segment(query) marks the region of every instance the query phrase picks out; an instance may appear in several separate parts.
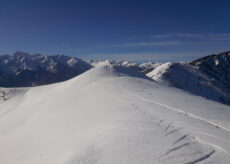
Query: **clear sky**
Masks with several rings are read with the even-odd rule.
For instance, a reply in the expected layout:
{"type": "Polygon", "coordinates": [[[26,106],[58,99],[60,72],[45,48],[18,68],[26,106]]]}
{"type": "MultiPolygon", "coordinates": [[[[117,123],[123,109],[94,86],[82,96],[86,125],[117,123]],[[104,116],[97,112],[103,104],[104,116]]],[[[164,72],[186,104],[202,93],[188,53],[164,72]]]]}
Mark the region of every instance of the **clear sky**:
{"type": "Polygon", "coordinates": [[[0,0],[0,54],[11,53],[18,50],[25,51],[30,53],[59,54],[69,55],[89,59],[110,59],[129,60],[182,61],[194,59],[198,57],[220,52],[230,50],[230,0],[0,0]]]}

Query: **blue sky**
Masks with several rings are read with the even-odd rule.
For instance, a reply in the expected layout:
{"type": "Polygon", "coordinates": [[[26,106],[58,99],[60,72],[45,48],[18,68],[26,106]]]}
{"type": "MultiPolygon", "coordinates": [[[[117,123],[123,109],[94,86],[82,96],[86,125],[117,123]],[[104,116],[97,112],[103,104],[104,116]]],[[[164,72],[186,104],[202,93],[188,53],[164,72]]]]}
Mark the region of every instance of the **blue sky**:
{"type": "Polygon", "coordinates": [[[192,60],[199,57],[228,50],[230,50],[230,0],[0,0],[0,54],[11,53],[18,50],[34,53],[55,54],[62,54],[80,57],[87,59],[107,59],[130,60],[178,61],[183,61],[192,60]]]}

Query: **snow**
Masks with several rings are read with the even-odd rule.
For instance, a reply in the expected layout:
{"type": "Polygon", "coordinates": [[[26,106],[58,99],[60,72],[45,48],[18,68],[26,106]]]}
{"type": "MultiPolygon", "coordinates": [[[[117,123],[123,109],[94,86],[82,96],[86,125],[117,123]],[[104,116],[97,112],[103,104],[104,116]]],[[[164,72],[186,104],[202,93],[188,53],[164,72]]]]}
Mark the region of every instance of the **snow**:
{"type": "MultiPolygon", "coordinates": [[[[95,61],[97,60],[92,60],[90,61],[85,61],[87,62],[93,66],[94,67],[107,64],[108,66],[109,64],[113,65],[125,67],[138,67],[142,64],[133,63],[135,62],[124,61],[108,60],[103,60],[95,61]]],[[[143,67],[146,65],[143,63],[145,65],[141,66],[143,67]]],[[[147,65],[150,66],[150,64],[147,65]]]]}
{"type": "Polygon", "coordinates": [[[158,66],[162,64],[163,63],[152,62],[148,61],[150,62],[137,63],[128,61],[124,61],[108,60],[98,60],[100,61],[92,60],[86,60],[87,64],[88,63],[94,67],[107,64],[111,64],[112,65],[126,67],[131,68],[135,68],[137,70],[142,71],[146,70],[153,69],[158,66]]]}
{"type": "Polygon", "coordinates": [[[12,73],[19,71],[26,70],[34,70],[34,71],[38,70],[42,68],[46,68],[46,70],[48,70],[52,72],[57,72],[56,67],[59,63],[65,66],[76,67],[76,66],[80,68],[81,69],[87,69],[85,68],[90,66],[80,59],[73,57],[61,55],[56,55],[50,56],[38,54],[34,54],[32,55],[24,52],[18,51],[11,55],[4,55],[0,56],[0,65],[1,69],[3,72],[12,73]]]}
{"type": "Polygon", "coordinates": [[[161,79],[164,73],[166,73],[169,68],[172,64],[173,63],[167,62],[162,64],[157,65],[157,67],[147,74],[146,75],[155,80],[158,81],[163,80],[161,79]]]}
{"type": "Polygon", "coordinates": [[[23,52],[18,51],[11,55],[4,55],[0,56],[0,86],[9,87],[26,87],[36,85],[42,85],[57,82],[63,81],[74,77],[92,68],[93,67],[81,59],[74,57],[67,56],[61,55],[56,55],[50,56],[39,54],[33,54],[33,55],[23,52]]]}
{"type": "Polygon", "coordinates": [[[6,101],[0,104],[0,163],[7,164],[49,164],[53,163],[58,164],[92,164],[96,163],[105,164],[112,163],[117,164],[170,163],[168,164],[187,163],[194,164],[199,162],[208,163],[227,163],[230,159],[230,107],[220,104],[172,87],[164,85],[136,72],[131,69],[112,65],[108,63],[101,63],[96,67],[70,80],[63,82],[50,85],[28,88],[21,88],[14,90],[15,94],[6,101]]]}
{"type": "Polygon", "coordinates": [[[146,74],[149,77],[159,82],[176,87],[197,95],[202,96],[215,101],[227,104],[230,104],[230,95],[225,85],[223,85],[220,81],[215,79],[211,76],[201,71],[197,68],[185,63],[163,63],[150,72],[146,74]]]}
{"type": "Polygon", "coordinates": [[[4,88],[0,88],[0,103],[2,103],[7,100],[13,95],[14,95],[14,93],[15,89],[4,88]]]}

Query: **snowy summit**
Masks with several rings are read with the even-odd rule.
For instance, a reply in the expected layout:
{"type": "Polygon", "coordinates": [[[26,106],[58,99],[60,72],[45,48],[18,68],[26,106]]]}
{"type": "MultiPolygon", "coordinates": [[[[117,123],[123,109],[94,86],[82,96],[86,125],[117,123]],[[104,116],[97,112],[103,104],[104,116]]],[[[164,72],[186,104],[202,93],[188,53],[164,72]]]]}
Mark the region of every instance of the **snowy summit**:
{"type": "Polygon", "coordinates": [[[122,164],[163,163],[172,164],[185,163],[189,164],[202,163],[219,163],[226,164],[230,159],[230,145],[229,141],[230,135],[230,107],[204,98],[193,95],[188,92],[173,87],[153,80],[131,68],[113,65],[107,63],[101,64],[82,74],[74,78],[64,82],[48,85],[29,88],[21,88],[15,89],[13,95],[6,101],[0,104],[0,163],[9,164],[48,164],[52,163],[59,164],[81,164],[79,163],[92,164],[96,163],[105,164],[122,164]]]}

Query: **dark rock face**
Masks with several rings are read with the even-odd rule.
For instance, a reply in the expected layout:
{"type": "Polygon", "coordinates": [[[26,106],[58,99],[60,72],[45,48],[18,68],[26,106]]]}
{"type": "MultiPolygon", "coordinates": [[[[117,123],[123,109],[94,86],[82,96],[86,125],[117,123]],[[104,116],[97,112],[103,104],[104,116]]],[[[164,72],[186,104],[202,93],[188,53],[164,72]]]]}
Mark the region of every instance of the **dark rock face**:
{"type": "Polygon", "coordinates": [[[48,84],[52,83],[59,82],[70,79],[90,69],[92,66],[84,61],[75,57],[71,57],[62,55],[49,56],[38,54],[33,55],[23,52],[18,51],[12,55],[4,55],[0,56],[0,87],[24,87],[40,85],[48,84]]]}
{"type": "Polygon", "coordinates": [[[228,51],[215,55],[207,56],[203,58],[201,58],[190,63],[191,65],[196,67],[202,72],[208,75],[213,79],[216,81],[218,81],[214,84],[221,88],[226,92],[230,92],[230,51],[228,51]]]}
{"type": "MultiPolygon", "coordinates": [[[[197,68],[203,73],[210,77],[210,78],[212,81],[213,85],[220,89],[223,94],[228,95],[229,100],[230,98],[230,55],[230,51],[227,51],[219,54],[215,54],[198,59],[189,64],[197,68]]],[[[226,101],[226,99],[222,98],[221,101],[227,104],[230,104],[230,101],[226,101]]]]}

